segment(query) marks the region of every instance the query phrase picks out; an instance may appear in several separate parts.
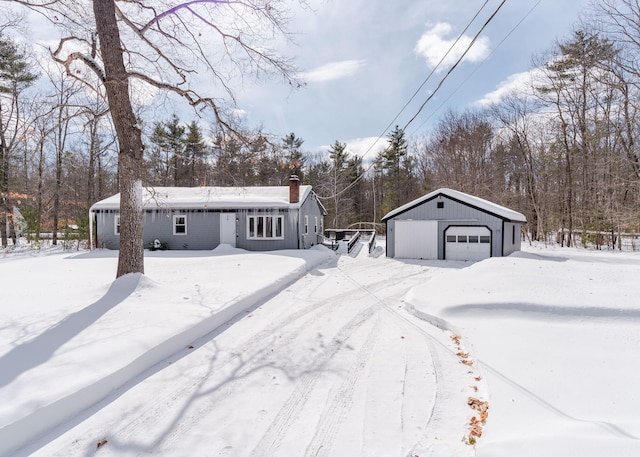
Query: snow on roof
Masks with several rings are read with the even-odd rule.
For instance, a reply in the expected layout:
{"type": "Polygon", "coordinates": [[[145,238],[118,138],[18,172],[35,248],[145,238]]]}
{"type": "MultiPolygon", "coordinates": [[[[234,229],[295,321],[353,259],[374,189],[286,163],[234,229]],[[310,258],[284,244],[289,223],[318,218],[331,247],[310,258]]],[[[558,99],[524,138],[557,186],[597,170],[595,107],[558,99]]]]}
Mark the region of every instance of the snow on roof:
{"type": "MultiPolygon", "coordinates": [[[[300,185],[300,202],[293,204],[289,203],[289,186],[237,187],[143,187],[143,209],[222,209],[245,208],[295,208],[300,206],[311,192],[311,186],[300,185]]],[[[120,195],[119,193],[93,204],[90,210],[107,209],[120,209],[120,195]]]]}
{"type": "Polygon", "coordinates": [[[495,215],[508,220],[518,222],[526,222],[526,218],[523,214],[481,198],[451,189],[445,188],[441,188],[423,196],[418,198],[410,202],[387,213],[382,219],[383,221],[399,214],[433,198],[439,195],[443,195],[462,202],[488,212],[495,215]]]}

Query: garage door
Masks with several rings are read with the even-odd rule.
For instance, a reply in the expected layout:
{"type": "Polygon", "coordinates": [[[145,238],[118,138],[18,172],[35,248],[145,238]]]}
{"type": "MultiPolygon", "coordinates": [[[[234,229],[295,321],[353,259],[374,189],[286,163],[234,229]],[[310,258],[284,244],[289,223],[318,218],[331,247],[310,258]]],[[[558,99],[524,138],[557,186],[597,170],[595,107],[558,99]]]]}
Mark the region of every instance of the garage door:
{"type": "Polygon", "coordinates": [[[466,260],[475,261],[485,259],[491,257],[491,233],[489,229],[485,227],[469,226],[463,227],[451,227],[446,230],[445,258],[448,260],[466,260]]]}
{"type": "Polygon", "coordinates": [[[395,222],[395,258],[421,259],[438,259],[437,244],[437,221],[400,220],[395,222]]]}

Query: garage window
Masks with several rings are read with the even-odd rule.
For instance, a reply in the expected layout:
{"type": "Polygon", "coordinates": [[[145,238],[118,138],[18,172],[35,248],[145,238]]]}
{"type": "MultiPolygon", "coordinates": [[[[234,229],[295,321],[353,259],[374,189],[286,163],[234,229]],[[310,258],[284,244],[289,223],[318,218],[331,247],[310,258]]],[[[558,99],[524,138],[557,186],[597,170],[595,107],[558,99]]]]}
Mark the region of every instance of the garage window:
{"type": "Polygon", "coordinates": [[[480,236],[480,243],[490,243],[490,236],[480,236]]]}
{"type": "Polygon", "coordinates": [[[458,243],[467,243],[467,236],[465,235],[458,235],[457,239],[458,243]]]}
{"type": "Polygon", "coordinates": [[[479,237],[476,235],[470,235],[468,239],[469,243],[478,243],[479,241],[479,237]]]}

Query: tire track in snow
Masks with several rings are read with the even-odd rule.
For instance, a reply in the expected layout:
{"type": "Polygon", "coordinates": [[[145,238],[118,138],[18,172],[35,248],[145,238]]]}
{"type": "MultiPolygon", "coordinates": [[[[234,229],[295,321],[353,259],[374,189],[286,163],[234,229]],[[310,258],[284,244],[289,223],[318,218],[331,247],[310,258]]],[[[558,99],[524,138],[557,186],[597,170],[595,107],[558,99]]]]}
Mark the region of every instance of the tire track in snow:
{"type": "MultiPolygon", "coordinates": [[[[315,385],[319,379],[317,371],[329,362],[343,346],[344,342],[348,340],[354,333],[358,329],[374,316],[379,308],[378,304],[368,307],[361,311],[338,331],[331,342],[317,359],[313,366],[309,368],[283,406],[251,454],[252,457],[261,457],[273,455],[284,438],[287,431],[296,420],[304,405],[308,400],[315,385]]],[[[368,334],[371,335],[376,326],[374,325],[368,334]]],[[[362,346],[359,351],[363,350],[362,346]]]]}
{"type": "MultiPolygon", "coordinates": [[[[450,416],[448,409],[461,404],[466,405],[468,395],[464,393],[468,386],[463,380],[469,376],[448,377],[443,367],[442,359],[447,358],[451,359],[450,365],[460,366],[459,358],[455,353],[454,346],[446,339],[454,334],[449,331],[443,330],[426,321],[420,320],[416,322],[407,317],[390,307],[386,307],[385,311],[399,320],[408,324],[423,335],[432,360],[436,382],[436,389],[434,402],[423,432],[422,437],[411,449],[408,456],[420,455],[422,457],[441,457],[445,450],[450,450],[445,431],[457,437],[455,430],[450,424],[443,427],[441,424],[450,416]],[[459,396],[457,400],[451,397],[459,396]],[[455,386],[457,380],[459,385],[455,386]],[[438,336],[444,339],[443,342],[438,336]]],[[[466,423],[460,422],[460,438],[467,433],[466,423]]],[[[468,455],[475,455],[474,449],[470,446],[468,455]]],[[[467,367],[460,371],[466,371],[467,367]]]]}
{"type": "Polygon", "coordinates": [[[353,399],[356,384],[367,367],[375,348],[376,341],[379,334],[380,323],[379,318],[359,351],[351,369],[346,377],[332,396],[321,415],[316,432],[307,447],[305,455],[316,457],[324,457],[328,455],[335,440],[341,425],[345,420],[353,404],[353,399]]]}
{"type": "MultiPolygon", "coordinates": [[[[175,389],[168,389],[157,397],[155,401],[138,411],[134,417],[126,423],[119,422],[115,431],[121,441],[135,439],[138,430],[152,423],[157,423],[161,418],[174,413],[176,406],[190,398],[199,396],[201,387],[210,376],[243,364],[249,359],[255,362],[258,357],[265,358],[270,356],[271,350],[277,351],[287,347],[297,334],[296,328],[305,328],[328,315],[348,301],[362,299],[361,286],[354,289],[348,289],[319,300],[314,300],[313,296],[318,292],[322,293],[323,288],[329,282],[336,281],[336,273],[344,277],[344,273],[338,269],[332,271],[318,283],[316,278],[310,273],[284,291],[288,293],[302,296],[311,303],[270,323],[260,331],[252,335],[228,354],[222,354],[217,347],[215,356],[222,357],[214,363],[209,359],[201,365],[210,364],[209,370],[204,373],[202,378],[184,384],[175,389]],[[274,340],[274,334],[279,333],[287,329],[285,336],[274,340]],[[308,290],[309,283],[313,286],[310,294],[308,290]]],[[[225,396],[228,389],[225,382],[225,389],[209,392],[206,404],[210,406],[181,411],[179,422],[171,424],[173,428],[161,433],[163,443],[167,444],[177,439],[182,430],[187,429],[198,422],[199,418],[216,400],[225,396]]],[[[407,275],[401,270],[394,271],[382,281],[376,278],[367,287],[372,291],[387,290],[407,275]]],[[[203,348],[215,343],[215,338],[221,331],[216,330],[212,339],[211,335],[203,337],[204,345],[187,356],[211,359],[211,354],[201,355],[203,348]]],[[[233,325],[238,325],[245,315],[233,321],[233,325]]],[[[238,372],[239,379],[243,374],[238,372]]],[[[234,383],[242,380],[235,379],[234,383]]]]}
{"type": "MultiPolygon", "coordinates": [[[[350,274],[338,267],[339,271],[354,284],[381,304],[383,309],[396,320],[423,335],[432,363],[436,389],[433,404],[424,428],[423,436],[413,447],[408,455],[432,456],[437,457],[441,455],[438,444],[438,436],[441,431],[440,423],[447,417],[447,407],[451,401],[445,401],[448,392],[454,390],[450,388],[445,393],[445,386],[453,380],[446,379],[441,357],[451,357],[456,365],[459,361],[452,347],[448,347],[444,342],[437,338],[437,336],[450,335],[450,331],[445,331],[425,321],[419,321],[420,325],[402,314],[392,306],[376,295],[374,291],[361,284],[350,274]]],[[[466,431],[465,424],[461,424],[461,437],[466,431]]],[[[421,278],[419,282],[423,282],[425,278],[421,278]]],[[[404,286],[403,291],[409,291],[404,286]]],[[[462,401],[466,401],[463,395],[462,401]]],[[[420,275],[419,271],[416,275],[420,275]]],[[[409,277],[405,276],[405,280],[409,277]]]]}

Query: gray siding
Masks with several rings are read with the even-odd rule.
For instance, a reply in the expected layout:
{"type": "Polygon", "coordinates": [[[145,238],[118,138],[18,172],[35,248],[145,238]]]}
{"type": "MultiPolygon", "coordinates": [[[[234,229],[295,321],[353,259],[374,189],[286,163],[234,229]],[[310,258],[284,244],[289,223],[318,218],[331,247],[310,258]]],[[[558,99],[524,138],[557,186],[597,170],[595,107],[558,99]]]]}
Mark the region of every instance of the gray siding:
{"type": "MultiPolygon", "coordinates": [[[[433,199],[423,202],[415,207],[395,216],[387,221],[387,256],[395,257],[395,220],[438,220],[438,259],[444,259],[444,233],[449,226],[486,226],[491,231],[492,237],[491,256],[497,256],[506,255],[519,249],[519,236],[517,240],[518,249],[510,243],[507,249],[514,249],[509,252],[503,252],[503,231],[508,230],[509,242],[511,242],[511,225],[494,215],[459,202],[443,195],[439,195],[433,199]],[[437,207],[438,202],[444,203],[442,208],[437,207]]],[[[519,231],[519,224],[514,224],[518,226],[517,231],[519,231]]]]}
{"type": "Polygon", "coordinates": [[[240,210],[236,213],[238,221],[237,228],[237,247],[251,251],[265,251],[289,249],[298,249],[297,231],[298,209],[289,210],[277,209],[270,210],[240,210]],[[283,233],[283,239],[279,240],[260,240],[248,239],[248,224],[247,220],[250,215],[254,216],[261,215],[284,216],[283,233]]]}
{"type": "Polygon", "coordinates": [[[521,224],[519,223],[505,222],[504,227],[504,233],[503,254],[505,256],[517,251],[521,251],[521,224]]]}
{"type": "Polygon", "coordinates": [[[307,199],[303,203],[301,207],[301,214],[299,230],[302,248],[307,249],[317,244],[318,244],[318,235],[323,233],[323,214],[319,203],[315,194],[311,193],[307,199]],[[304,232],[304,215],[308,216],[308,230],[306,234],[304,232]],[[315,224],[315,218],[318,218],[318,225],[315,224]]]}
{"type": "Polygon", "coordinates": [[[110,211],[100,211],[95,214],[95,224],[96,242],[98,248],[114,249],[118,249],[119,245],[119,236],[114,233],[114,217],[119,214],[119,211],[114,210],[110,211]]]}
{"type": "MultiPolygon", "coordinates": [[[[143,221],[143,236],[145,249],[156,239],[163,243],[171,250],[210,250],[220,245],[220,212],[234,212],[236,216],[236,247],[252,251],[263,251],[308,248],[317,244],[317,234],[322,233],[323,215],[315,194],[311,193],[299,208],[249,209],[221,211],[217,210],[153,210],[144,212],[143,221]],[[248,219],[250,215],[283,215],[283,240],[262,240],[248,239],[248,219]],[[174,234],[174,215],[185,215],[187,223],[187,234],[174,234]],[[309,217],[308,234],[304,233],[304,215],[309,217]],[[317,233],[314,234],[316,216],[318,220],[317,233]]],[[[99,210],[95,215],[97,246],[115,250],[119,249],[119,235],[115,235],[115,217],[120,212],[116,210],[99,210]]]]}

